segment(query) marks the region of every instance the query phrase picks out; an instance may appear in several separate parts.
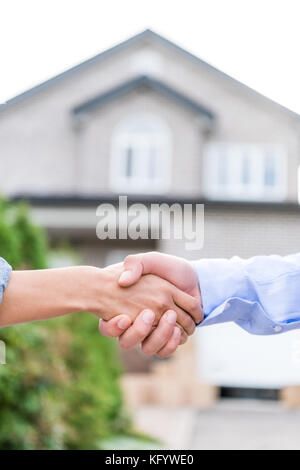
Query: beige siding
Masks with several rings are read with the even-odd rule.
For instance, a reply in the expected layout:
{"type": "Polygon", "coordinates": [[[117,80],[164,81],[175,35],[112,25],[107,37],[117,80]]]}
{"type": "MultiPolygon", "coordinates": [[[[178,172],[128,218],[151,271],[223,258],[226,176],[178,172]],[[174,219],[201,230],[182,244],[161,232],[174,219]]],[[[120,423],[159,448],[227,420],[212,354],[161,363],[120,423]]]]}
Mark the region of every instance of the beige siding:
{"type": "Polygon", "coordinates": [[[284,255],[300,252],[300,211],[280,210],[282,211],[264,210],[238,209],[230,208],[224,209],[224,207],[214,208],[207,206],[205,209],[205,238],[203,251],[186,251],[183,241],[160,241],[160,249],[189,259],[212,258],[229,258],[235,256],[246,258],[258,255],[269,255],[273,254],[284,255]]]}

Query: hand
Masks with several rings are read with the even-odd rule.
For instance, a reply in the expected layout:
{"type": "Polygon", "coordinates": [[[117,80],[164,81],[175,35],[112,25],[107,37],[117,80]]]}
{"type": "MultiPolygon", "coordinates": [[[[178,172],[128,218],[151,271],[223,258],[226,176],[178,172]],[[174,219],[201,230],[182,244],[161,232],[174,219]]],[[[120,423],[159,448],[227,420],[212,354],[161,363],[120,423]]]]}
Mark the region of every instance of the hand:
{"type": "MultiPolygon", "coordinates": [[[[198,279],[196,272],[188,261],[182,258],[177,257],[157,252],[149,252],[135,255],[128,255],[124,261],[124,270],[120,277],[119,282],[120,286],[130,286],[136,283],[142,275],[149,274],[154,274],[170,282],[183,291],[193,296],[198,300],[200,305],[202,306],[202,302],[198,279]]],[[[201,318],[199,322],[203,319],[201,318]]]]}
{"type": "MultiPolygon", "coordinates": [[[[180,330],[173,322],[172,317],[168,317],[169,312],[166,312],[161,318],[157,327],[153,330],[153,322],[151,318],[151,311],[145,310],[139,314],[133,324],[128,316],[118,316],[107,322],[100,320],[99,327],[100,333],[105,336],[112,337],[119,337],[119,344],[124,349],[130,349],[140,344],[143,352],[148,355],[152,355],[156,354],[158,358],[164,358],[174,353],[179,344],[186,342],[188,337],[186,333],[180,330]]],[[[154,319],[154,313],[152,313],[153,317],[154,319]]]]}
{"type": "MultiPolygon", "coordinates": [[[[202,306],[201,295],[197,275],[192,266],[185,259],[159,253],[153,252],[128,256],[124,262],[124,271],[119,282],[125,286],[137,281],[144,273],[149,272],[160,276],[168,280],[188,293],[194,296],[202,306]]],[[[157,353],[158,357],[164,357],[174,352],[179,344],[185,343],[187,339],[187,335],[182,335],[180,339],[176,342],[171,334],[171,339],[165,341],[164,347],[159,353],[156,347],[156,340],[158,333],[163,338],[161,327],[161,321],[157,328],[157,332],[153,333],[145,340],[147,335],[141,336],[140,321],[136,320],[132,326],[129,318],[116,318],[108,322],[101,322],[100,332],[106,336],[113,337],[120,336],[119,342],[121,346],[126,349],[133,347],[141,342],[143,351],[154,354],[157,353]],[[130,341],[128,335],[123,332],[129,327],[130,335],[130,341]],[[118,325],[120,320],[121,329],[118,325]]],[[[203,312],[201,316],[200,321],[203,319],[203,312]]],[[[152,331],[149,328],[148,334],[152,331]]]]}
{"type": "Polygon", "coordinates": [[[163,313],[170,309],[176,313],[178,326],[184,330],[189,335],[193,333],[195,328],[195,322],[198,322],[202,316],[202,310],[197,300],[188,294],[180,290],[172,284],[156,276],[150,275],[146,275],[141,277],[137,284],[126,288],[119,286],[118,280],[123,270],[123,264],[108,267],[102,270],[101,279],[101,293],[99,287],[99,301],[96,308],[88,309],[103,319],[108,320],[119,314],[128,315],[133,321],[142,310],[149,309],[155,313],[153,325],[156,326],[163,313]]]}

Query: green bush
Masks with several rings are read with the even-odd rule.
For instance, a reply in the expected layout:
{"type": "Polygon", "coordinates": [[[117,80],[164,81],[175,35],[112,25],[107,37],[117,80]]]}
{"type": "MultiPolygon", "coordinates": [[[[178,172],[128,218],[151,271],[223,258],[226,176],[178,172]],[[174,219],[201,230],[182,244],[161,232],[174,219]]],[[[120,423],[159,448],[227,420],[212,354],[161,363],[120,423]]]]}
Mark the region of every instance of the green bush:
{"type": "MultiPolygon", "coordinates": [[[[0,367],[0,449],[94,449],[101,448],[101,442],[115,434],[127,433],[128,423],[123,414],[122,398],[119,386],[120,367],[113,341],[99,336],[97,325],[97,319],[86,313],[77,314],[49,321],[11,327],[0,330],[0,339],[6,343],[7,352],[6,357],[7,364],[0,367]]],[[[31,223],[26,205],[20,203],[12,204],[2,200],[0,204],[0,256],[4,257],[15,268],[45,268],[47,264],[47,240],[42,230],[31,223]]]]}

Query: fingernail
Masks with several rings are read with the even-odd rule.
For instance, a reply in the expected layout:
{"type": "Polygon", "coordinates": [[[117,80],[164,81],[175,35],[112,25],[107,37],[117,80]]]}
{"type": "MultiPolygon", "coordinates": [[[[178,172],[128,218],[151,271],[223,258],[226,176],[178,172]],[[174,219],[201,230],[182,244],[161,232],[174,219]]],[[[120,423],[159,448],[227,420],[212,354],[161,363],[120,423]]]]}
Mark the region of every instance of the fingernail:
{"type": "Polygon", "coordinates": [[[143,321],[147,324],[152,324],[154,320],[154,313],[152,311],[148,310],[144,311],[144,312],[142,316],[143,317],[143,321]]]}
{"type": "Polygon", "coordinates": [[[129,282],[127,281],[131,280],[132,274],[130,270],[127,270],[125,271],[120,275],[119,282],[129,282]]]}
{"type": "Polygon", "coordinates": [[[126,329],[129,325],[129,323],[128,319],[124,318],[123,318],[119,320],[117,324],[118,328],[120,328],[122,330],[126,329]]]}
{"type": "Polygon", "coordinates": [[[175,324],[177,319],[177,316],[175,312],[169,312],[167,315],[167,321],[171,324],[175,324]]]}
{"type": "Polygon", "coordinates": [[[173,335],[174,339],[179,339],[181,336],[181,332],[180,328],[176,327],[174,329],[173,335]]]}

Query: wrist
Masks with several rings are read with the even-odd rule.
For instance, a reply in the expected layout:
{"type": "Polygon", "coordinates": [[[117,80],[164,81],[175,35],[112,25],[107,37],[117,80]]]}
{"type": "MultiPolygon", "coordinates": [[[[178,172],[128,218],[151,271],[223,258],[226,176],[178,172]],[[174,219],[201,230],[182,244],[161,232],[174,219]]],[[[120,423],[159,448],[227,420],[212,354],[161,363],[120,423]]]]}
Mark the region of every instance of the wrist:
{"type": "Polygon", "coordinates": [[[77,296],[78,307],[80,311],[88,311],[92,313],[98,308],[99,300],[101,296],[102,292],[102,269],[97,267],[89,266],[81,266],[77,268],[79,277],[76,287],[78,290],[78,298],[77,296]]]}
{"type": "Polygon", "coordinates": [[[92,304],[92,297],[94,293],[96,282],[96,276],[98,268],[90,266],[76,266],[72,267],[57,269],[55,273],[56,282],[60,284],[61,288],[57,294],[56,300],[58,304],[59,309],[66,313],[71,313],[83,311],[89,311],[92,304]]]}
{"type": "Polygon", "coordinates": [[[105,320],[110,319],[107,309],[107,303],[110,291],[112,286],[112,282],[116,282],[115,277],[109,268],[98,268],[90,266],[86,266],[82,268],[82,277],[83,277],[85,286],[82,290],[82,305],[85,307],[81,310],[85,310],[105,320]]]}

